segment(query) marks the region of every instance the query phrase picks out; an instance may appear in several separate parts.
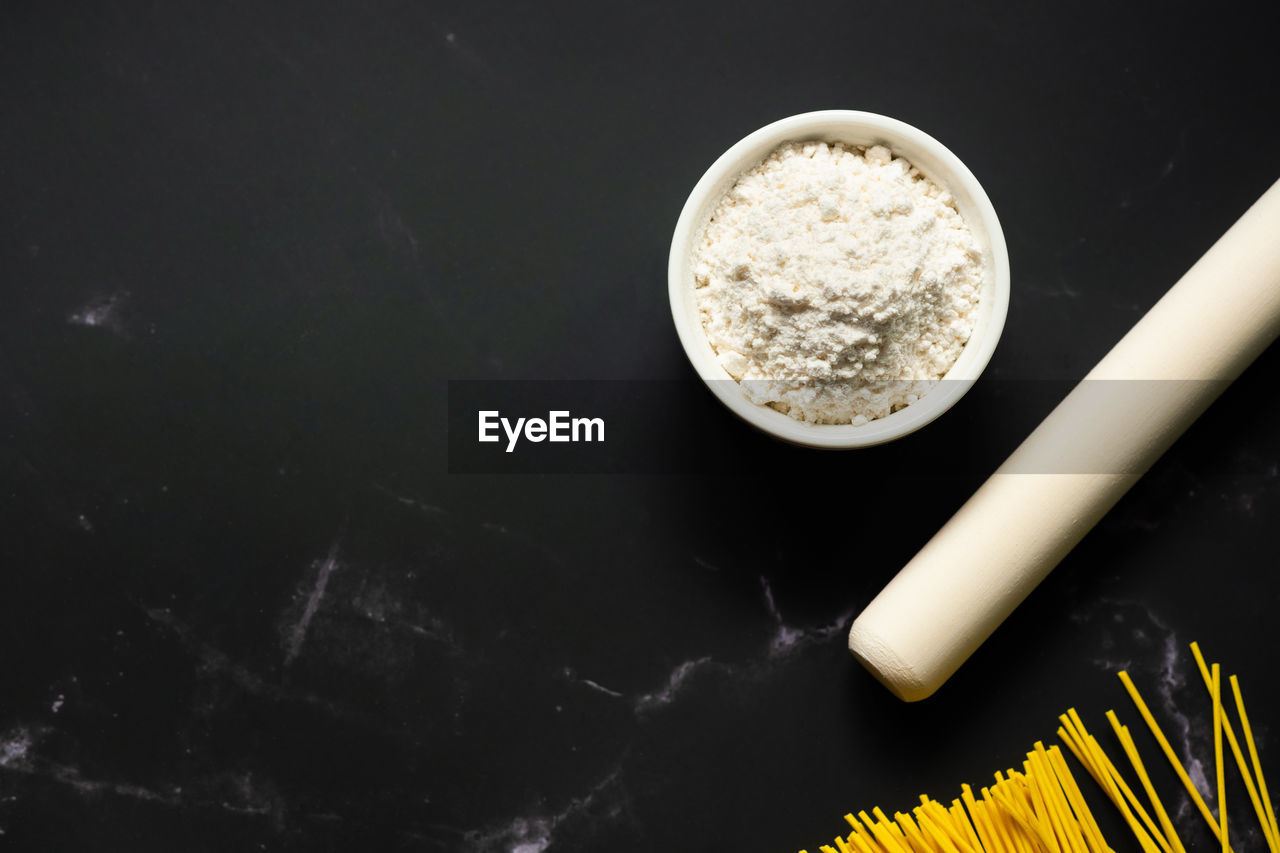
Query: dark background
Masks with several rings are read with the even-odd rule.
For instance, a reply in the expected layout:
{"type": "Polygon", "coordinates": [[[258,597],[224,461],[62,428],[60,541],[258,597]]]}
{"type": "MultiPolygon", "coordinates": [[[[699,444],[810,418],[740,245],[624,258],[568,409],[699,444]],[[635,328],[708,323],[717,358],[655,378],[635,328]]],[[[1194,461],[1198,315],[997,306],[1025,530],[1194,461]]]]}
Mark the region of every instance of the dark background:
{"type": "MultiPolygon", "coordinates": [[[[4,4],[0,27],[0,848],[25,851],[452,850],[498,851],[815,850],[857,808],[907,809],[921,791],[945,798],[1019,759],[1074,704],[1101,735],[1110,706],[1129,721],[1154,767],[1159,760],[1112,672],[1128,665],[1178,744],[1205,756],[1210,712],[1185,646],[1193,638],[1242,677],[1265,761],[1280,774],[1280,689],[1275,685],[1276,523],[1280,500],[1280,352],[1266,352],[937,696],[902,705],[855,665],[843,646],[849,621],[1010,449],[981,426],[1038,420],[1054,395],[1016,390],[1080,377],[1280,174],[1280,117],[1272,33],[1247,4],[1132,9],[1098,2],[1019,10],[960,3],[739,4],[249,3],[178,3],[4,4]],[[703,397],[689,398],[689,436],[741,449],[737,470],[713,475],[449,475],[446,383],[474,379],[689,380],[666,304],[666,251],[685,194],[725,147],[773,119],[822,107],[875,110],[915,124],[958,153],[985,186],[1006,229],[1014,281],[1007,327],[984,380],[946,416],[874,457],[776,446],[703,397]]],[[[1209,836],[1166,784],[1194,849],[1209,849],[1209,836]]],[[[1136,849],[1089,786],[1117,850],[1136,849]]],[[[1239,849],[1254,849],[1239,810],[1239,849]]]]}

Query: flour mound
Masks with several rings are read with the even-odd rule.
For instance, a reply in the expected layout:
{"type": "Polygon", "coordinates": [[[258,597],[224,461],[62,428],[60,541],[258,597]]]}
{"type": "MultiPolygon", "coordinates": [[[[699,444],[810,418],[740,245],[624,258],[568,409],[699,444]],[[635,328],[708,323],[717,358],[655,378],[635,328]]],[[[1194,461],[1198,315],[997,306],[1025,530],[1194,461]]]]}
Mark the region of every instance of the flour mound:
{"type": "Polygon", "coordinates": [[[928,391],[954,363],[972,333],[982,278],[982,256],[973,234],[959,214],[952,196],[882,145],[863,149],[836,143],[810,142],[786,144],[741,178],[722,199],[700,237],[692,259],[698,305],[708,339],[726,372],[740,383],[748,397],[806,422],[859,425],[907,406],[928,391]]]}

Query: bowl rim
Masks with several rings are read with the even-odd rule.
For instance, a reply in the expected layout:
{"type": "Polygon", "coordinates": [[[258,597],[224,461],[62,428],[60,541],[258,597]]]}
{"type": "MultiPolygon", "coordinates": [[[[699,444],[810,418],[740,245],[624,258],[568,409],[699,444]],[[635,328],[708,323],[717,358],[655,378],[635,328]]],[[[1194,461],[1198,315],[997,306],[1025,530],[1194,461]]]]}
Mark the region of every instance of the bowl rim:
{"type": "Polygon", "coordinates": [[[725,406],[754,427],[790,443],[819,448],[838,449],[875,446],[917,431],[947,411],[969,390],[989,362],[1001,337],[1008,310],[1010,279],[1007,246],[995,208],[975,176],[956,155],[930,135],[898,119],[871,112],[835,109],[807,112],[780,119],[750,133],[725,151],[699,179],[685,202],[675,228],[668,259],[668,294],[674,323],[685,354],[703,382],[725,406]],[[715,204],[736,179],[786,142],[815,140],[846,141],[841,135],[871,137],[909,160],[927,176],[952,193],[963,216],[986,251],[990,280],[983,283],[979,322],[956,363],[934,388],[906,408],[861,425],[831,425],[807,423],[751,401],[715,358],[696,310],[689,310],[692,287],[688,265],[693,243],[715,204]]]}

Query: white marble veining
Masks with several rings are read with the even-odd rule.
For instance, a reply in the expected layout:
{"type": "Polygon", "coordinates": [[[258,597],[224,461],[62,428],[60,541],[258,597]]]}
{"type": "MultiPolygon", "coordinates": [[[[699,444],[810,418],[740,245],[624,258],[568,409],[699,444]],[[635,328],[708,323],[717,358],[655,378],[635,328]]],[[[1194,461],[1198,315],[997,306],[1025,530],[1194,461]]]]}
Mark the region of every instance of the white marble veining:
{"type": "Polygon", "coordinates": [[[638,696],[634,703],[634,709],[641,714],[669,705],[677,699],[681,692],[698,671],[718,665],[708,656],[682,662],[673,669],[661,686],[651,692],[638,696]]]}
{"type": "Polygon", "coordinates": [[[552,812],[537,810],[499,822],[492,826],[465,833],[464,838],[468,850],[478,853],[541,853],[551,847],[557,830],[571,820],[588,818],[608,822],[621,816],[627,807],[629,796],[621,781],[622,770],[620,765],[613,768],[581,796],[571,798],[563,808],[552,812]]]}
{"type": "Polygon", "coordinates": [[[314,582],[307,597],[301,616],[288,632],[284,664],[287,668],[296,659],[302,648],[310,624],[323,601],[327,590],[330,577],[339,565],[337,557],[341,534],[333,540],[326,558],[314,565],[316,573],[314,582]]]}
{"type": "Polygon", "coordinates": [[[112,293],[97,295],[89,300],[69,315],[66,321],[70,325],[103,329],[122,337],[129,337],[129,332],[124,317],[124,310],[131,295],[126,289],[112,293]]]}
{"type": "Polygon", "coordinates": [[[87,777],[78,767],[53,760],[39,754],[39,744],[55,733],[50,727],[21,727],[0,735],[0,770],[40,778],[68,788],[83,796],[99,797],[105,795],[130,799],[167,807],[214,808],[230,813],[256,817],[269,816],[278,826],[284,823],[284,806],[272,783],[256,778],[252,772],[231,770],[202,776],[184,786],[179,784],[143,785],[128,780],[87,777]]]}
{"type": "MultiPolygon", "coordinates": [[[[1198,734],[1211,730],[1211,720],[1206,711],[1203,692],[1188,688],[1188,672],[1195,674],[1194,685],[1199,686],[1200,680],[1185,643],[1180,640],[1176,631],[1156,612],[1143,601],[1102,598],[1096,605],[1072,616],[1077,621],[1101,620],[1103,627],[1093,661],[1097,667],[1107,672],[1128,671],[1150,706],[1193,782],[1211,805],[1216,798],[1216,787],[1209,784],[1202,755],[1212,755],[1212,741],[1198,734]],[[1156,701],[1151,701],[1153,681],[1156,701]]],[[[1180,788],[1172,795],[1176,803],[1174,817],[1181,824],[1200,819],[1188,794],[1180,788]]],[[[1138,716],[1125,702],[1118,710],[1121,719],[1138,716]]],[[[1130,727],[1146,728],[1139,718],[1130,727]]]]}

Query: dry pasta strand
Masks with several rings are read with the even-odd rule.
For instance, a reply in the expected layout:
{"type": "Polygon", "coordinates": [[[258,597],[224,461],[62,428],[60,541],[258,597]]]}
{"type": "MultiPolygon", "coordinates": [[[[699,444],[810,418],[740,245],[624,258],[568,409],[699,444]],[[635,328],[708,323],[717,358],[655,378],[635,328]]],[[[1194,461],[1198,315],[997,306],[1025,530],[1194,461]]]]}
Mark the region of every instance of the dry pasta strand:
{"type": "MultiPolygon", "coordinates": [[[[923,794],[911,812],[897,811],[891,817],[878,807],[844,815],[850,832],[816,848],[823,853],[1113,853],[1060,747],[1037,741],[1020,766],[994,773],[994,784],[980,788],[980,798],[967,783],[949,806],[923,794]]],[[[1242,777],[1271,853],[1280,853],[1280,833],[1236,675],[1229,678],[1244,741],[1241,745],[1223,703],[1224,678],[1219,664],[1206,665],[1197,643],[1190,646],[1212,701],[1217,815],[1215,819],[1127,672],[1119,673],[1121,683],[1225,853],[1230,853],[1228,817],[1226,809],[1226,752],[1229,748],[1242,777]]],[[[1073,707],[1059,717],[1057,736],[1118,810],[1144,853],[1187,853],[1128,729],[1113,711],[1106,711],[1108,722],[1139,781],[1150,812],[1073,707]]]]}
{"type": "Polygon", "coordinates": [[[1126,671],[1120,671],[1118,675],[1135,705],[1165,754],[1171,765],[1191,797],[1194,803],[1218,840],[1222,841],[1218,824],[1208,808],[1201,794],[1191,781],[1185,769],[1126,671]]]}
{"type": "Polygon", "coordinates": [[[1225,784],[1225,771],[1223,759],[1222,738],[1221,673],[1219,664],[1215,662],[1212,666],[1213,727],[1214,751],[1220,831],[1219,835],[1224,853],[1229,850],[1225,784]]]}
{"type": "MultiPolygon", "coordinates": [[[[1245,784],[1247,792],[1259,821],[1271,853],[1280,853],[1280,840],[1277,836],[1268,813],[1261,800],[1248,763],[1244,756],[1238,739],[1224,707],[1222,719],[1224,734],[1245,784]]],[[[1212,677],[1197,642],[1191,642],[1190,647],[1208,692],[1212,694],[1212,677]]]]}
{"type": "Polygon", "coordinates": [[[1237,677],[1233,675],[1230,680],[1239,715],[1257,780],[1260,795],[1270,823],[1273,835],[1280,841],[1280,834],[1270,798],[1268,794],[1251,728],[1246,712],[1237,677]]]}
{"type": "Polygon", "coordinates": [[[1163,837],[1157,835],[1157,841],[1161,842],[1161,846],[1173,853],[1185,853],[1185,849],[1166,811],[1155,790],[1127,727],[1120,724],[1113,711],[1107,711],[1107,717],[1123,747],[1159,819],[1163,837]]]}

